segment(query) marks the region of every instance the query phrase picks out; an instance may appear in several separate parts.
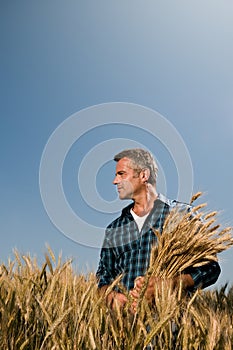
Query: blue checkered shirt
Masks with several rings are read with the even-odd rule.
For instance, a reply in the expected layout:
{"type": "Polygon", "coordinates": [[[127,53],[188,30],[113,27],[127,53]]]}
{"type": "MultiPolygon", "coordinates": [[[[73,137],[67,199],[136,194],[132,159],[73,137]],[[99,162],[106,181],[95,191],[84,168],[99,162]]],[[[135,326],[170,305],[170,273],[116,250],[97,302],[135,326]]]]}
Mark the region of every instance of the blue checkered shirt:
{"type": "MultiPolygon", "coordinates": [[[[149,267],[151,248],[156,242],[156,237],[153,231],[155,229],[162,232],[163,225],[166,218],[172,208],[177,207],[181,210],[190,210],[191,206],[187,204],[181,203],[174,200],[169,200],[160,193],[154,203],[154,207],[146,219],[140,233],[138,227],[130,211],[134,204],[132,203],[122,210],[121,216],[115,220],[107,227],[103,244],[100,256],[100,261],[96,275],[98,279],[98,287],[100,288],[106,285],[110,285],[116,277],[122,274],[122,278],[121,283],[129,290],[134,287],[134,281],[136,277],[144,275],[149,267]]],[[[192,276],[194,282],[194,289],[200,287],[204,288],[216,282],[220,272],[220,265],[216,262],[212,262],[200,267],[191,267],[183,272],[188,273],[192,276]]]]}

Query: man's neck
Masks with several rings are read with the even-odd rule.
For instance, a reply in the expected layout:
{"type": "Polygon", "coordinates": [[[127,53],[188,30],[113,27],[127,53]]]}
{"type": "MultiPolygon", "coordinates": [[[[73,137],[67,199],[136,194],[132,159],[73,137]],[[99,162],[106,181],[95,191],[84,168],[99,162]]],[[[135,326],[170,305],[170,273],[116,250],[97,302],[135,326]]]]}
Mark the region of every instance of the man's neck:
{"type": "Polygon", "coordinates": [[[156,191],[155,190],[153,190],[148,191],[144,192],[146,193],[141,193],[139,197],[134,198],[134,203],[133,208],[132,208],[135,214],[139,216],[143,216],[149,213],[152,209],[154,205],[154,201],[157,199],[158,195],[156,191]]]}

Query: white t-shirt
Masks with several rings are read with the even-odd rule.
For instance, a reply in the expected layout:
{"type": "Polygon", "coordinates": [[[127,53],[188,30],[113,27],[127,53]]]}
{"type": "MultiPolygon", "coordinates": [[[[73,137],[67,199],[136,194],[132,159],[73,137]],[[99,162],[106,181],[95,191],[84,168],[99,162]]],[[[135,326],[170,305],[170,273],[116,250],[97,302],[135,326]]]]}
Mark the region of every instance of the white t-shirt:
{"type": "Polygon", "coordinates": [[[147,214],[143,216],[139,216],[131,209],[130,211],[134,219],[137,224],[139,231],[140,233],[141,231],[141,230],[146,219],[149,214],[148,212],[147,214]]]}

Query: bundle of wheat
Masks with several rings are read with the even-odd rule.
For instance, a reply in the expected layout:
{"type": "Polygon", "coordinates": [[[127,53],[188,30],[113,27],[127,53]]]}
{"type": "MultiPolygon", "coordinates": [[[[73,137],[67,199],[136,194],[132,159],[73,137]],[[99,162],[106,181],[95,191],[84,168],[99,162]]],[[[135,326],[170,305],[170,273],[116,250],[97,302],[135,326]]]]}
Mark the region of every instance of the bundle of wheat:
{"type": "MultiPolygon", "coordinates": [[[[211,261],[217,261],[217,255],[233,245],[232,228],[230,227],[220,229],[220,225],[216,223],[216,211],[205,214],[201,211],[207,204],[201,204],[192,208],[188,213],[175,208],[168,216],[165,221],[162,234],[158,231],[154,231],[157,237],[157,245],[152,248],[150,265],[148,274],[163,278],[171,278],[176,276],[187,268],[191,266],[197,267],[205,264],[211,261]]],[[[191,203],[202,194],[200,192],[192,198],[191,203]]]]}

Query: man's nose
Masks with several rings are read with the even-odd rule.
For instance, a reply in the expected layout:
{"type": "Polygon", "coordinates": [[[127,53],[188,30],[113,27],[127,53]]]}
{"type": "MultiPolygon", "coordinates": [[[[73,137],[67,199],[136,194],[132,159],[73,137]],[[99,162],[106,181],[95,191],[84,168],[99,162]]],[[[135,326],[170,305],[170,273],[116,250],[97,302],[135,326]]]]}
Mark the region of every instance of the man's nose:
{"type": "Polygon", "coordinates": [[[113,184],[116,185],[119,183],[118,177],[117,174],[113,180],[113,184]]]}

